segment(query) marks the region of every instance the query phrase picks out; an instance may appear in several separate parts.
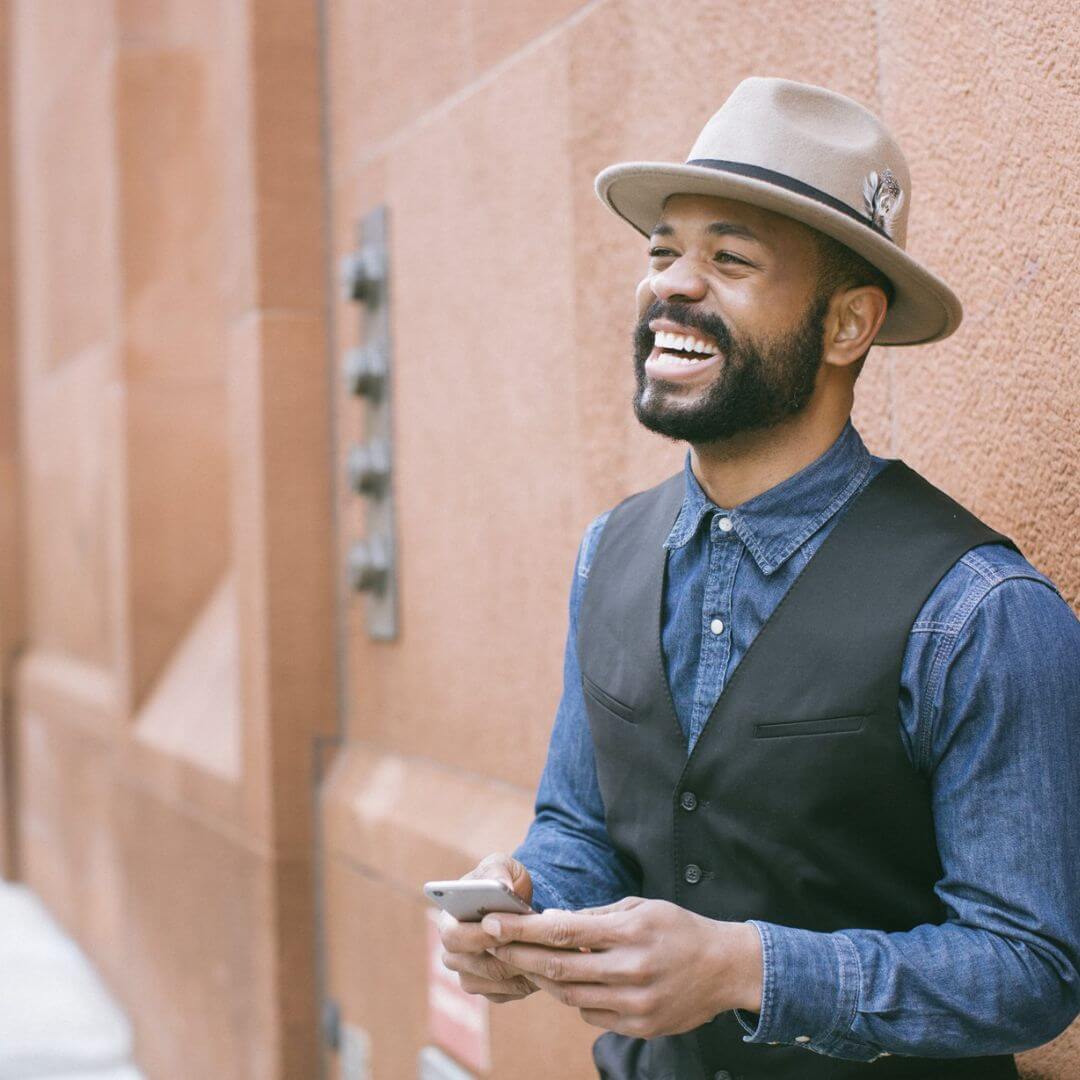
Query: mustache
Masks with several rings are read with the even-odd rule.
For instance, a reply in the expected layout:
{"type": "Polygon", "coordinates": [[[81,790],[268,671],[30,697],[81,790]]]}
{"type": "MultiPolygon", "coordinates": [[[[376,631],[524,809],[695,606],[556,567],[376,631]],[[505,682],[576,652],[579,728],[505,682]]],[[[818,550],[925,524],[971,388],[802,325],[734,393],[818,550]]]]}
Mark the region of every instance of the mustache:
{"type": "Polygon", "coordinates": [[[650,306],[640,319],[634,333],[635,343],[638,349],[647,352],[652,345],[653,333],[648,324],[654,319],[665,318],[691,329],[702,331],[704,335],[712,338],[724,354],[730,353],[734,338],[725,322],[717,316],[699,311],[693,305],[677,302],[657,301],[650,306]]]}

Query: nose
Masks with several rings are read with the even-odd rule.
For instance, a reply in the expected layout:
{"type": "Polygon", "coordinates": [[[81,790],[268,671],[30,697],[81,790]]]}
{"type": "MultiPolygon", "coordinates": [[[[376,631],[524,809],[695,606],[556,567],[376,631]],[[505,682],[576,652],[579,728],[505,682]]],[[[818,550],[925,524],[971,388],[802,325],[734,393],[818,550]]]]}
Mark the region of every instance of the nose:
{"type": "Polygon", "coordinates": [[[657,298],[669,301],[673,300],[691,302],[700,300],[707,294],[707,283],[705,277],[697,270],[695,261],[682,256],[674,260],[669,266],[653,275],[650,280],[650,288],[657,298]]]}

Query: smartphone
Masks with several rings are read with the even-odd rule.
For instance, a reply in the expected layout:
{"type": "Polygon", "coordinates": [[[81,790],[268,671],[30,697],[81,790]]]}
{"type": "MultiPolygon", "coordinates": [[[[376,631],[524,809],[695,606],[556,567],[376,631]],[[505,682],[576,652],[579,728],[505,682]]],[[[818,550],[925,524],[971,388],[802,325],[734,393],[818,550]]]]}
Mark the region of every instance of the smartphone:
{"type": "Polygon", "coordinates": [[[519,914],[532,914],[535,910],[503,882],[495,879],[481,879],[477,878],[427,882],[424,886],[424,892],[429,900],[462,922],[479,922],[486,913],[497,912],[519,914]]]}

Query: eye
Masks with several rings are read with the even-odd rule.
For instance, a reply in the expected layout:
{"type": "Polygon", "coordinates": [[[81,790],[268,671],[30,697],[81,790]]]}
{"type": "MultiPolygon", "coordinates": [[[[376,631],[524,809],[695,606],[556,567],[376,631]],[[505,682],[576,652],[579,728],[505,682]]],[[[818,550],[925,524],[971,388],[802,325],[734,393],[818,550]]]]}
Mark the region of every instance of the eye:
{"type": "MultiPolygon", "coordinates": [[[[747,261],[728,251],[720,251],[714,258],[718,260],[740,265],[750,265],[747,261]]],[[[676,254],[670,249],[655,247],[650,249],[648,253],[650,257],[654,258],[670,256],[676,254]]]]}

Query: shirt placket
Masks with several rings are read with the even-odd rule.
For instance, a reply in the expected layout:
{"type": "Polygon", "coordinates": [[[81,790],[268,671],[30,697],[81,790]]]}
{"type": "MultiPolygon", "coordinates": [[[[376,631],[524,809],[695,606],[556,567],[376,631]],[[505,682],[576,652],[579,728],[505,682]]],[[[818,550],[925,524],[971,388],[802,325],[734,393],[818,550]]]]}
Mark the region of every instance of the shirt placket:
{"type": "Polygon", "coordinates": [[[732,631],[730,617],[735,576],[744,548],[733,528],[729,516],[713,513],[709,533],[709,566],[703,596],[701,619],[701,642],[689,739],[689,751],[693,748],[724,685],[731,651],[732,631]]]}

